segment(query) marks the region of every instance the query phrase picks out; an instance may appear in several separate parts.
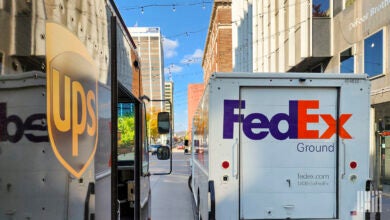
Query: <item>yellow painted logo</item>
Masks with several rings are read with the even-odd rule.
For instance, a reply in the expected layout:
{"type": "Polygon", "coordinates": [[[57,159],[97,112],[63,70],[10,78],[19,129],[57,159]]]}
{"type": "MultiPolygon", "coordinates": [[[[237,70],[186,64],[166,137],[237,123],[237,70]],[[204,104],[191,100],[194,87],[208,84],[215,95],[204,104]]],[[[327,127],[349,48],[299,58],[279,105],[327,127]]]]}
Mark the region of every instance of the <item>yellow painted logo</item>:
{"type": "Polygon", "coordinates": [[[93,60],[85,47],[76,36],[60,25],[53,23],[46,23],[46,30],[47,88],[47,114],[48,130],[50,142],[55,155],[61,164],[72,174],[77,178],[80,178],[92,161],[96,151],[98,139],[98,87],[97,80],[98,72],[93,60]]]}

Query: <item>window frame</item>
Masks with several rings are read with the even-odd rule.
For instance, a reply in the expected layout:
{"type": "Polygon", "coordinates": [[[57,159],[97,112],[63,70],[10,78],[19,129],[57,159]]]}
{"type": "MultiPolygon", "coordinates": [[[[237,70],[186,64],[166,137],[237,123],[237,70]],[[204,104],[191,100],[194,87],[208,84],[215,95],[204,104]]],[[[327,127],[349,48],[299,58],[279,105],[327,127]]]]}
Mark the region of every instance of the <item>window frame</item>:
{"type": "MultiPolygon", "coordinates": [[[[136,118],[138,113],[136,112],[136,108],[137,104],[134,102],[130,100],[127,100],[123,99],[122,101],[121,97],[118,101],[117,106],[118,106],[117,109],[118,115],[117,113],[118,126],[119,124],[119,120],[120,116],[119,115],[121,110],[119,110],[119,106],[125,109],[133,109],[133,113],[132,111],[128,111],[134,114],[130,117],[134,117],[134,126],[132,129],[135,131],[133,139],[134,139],[134,148],[132,151],[130,145],[129,147],[130,151],[127,153],[132,154],[133,154],[133,159],[132,161],[130,156],[130,160],[122,159],[119,158],[119,143],[120,139],[118,138],[117,152],[118,158],[117,156],[117,161],[120,162],[134,161],[135,159],[135,147],[137,147],[137,143],[136,137],[137,139],[136,118]],[[122,105],[126,105],[124,106],[122,107],[122,105]]],[[[119,135],[119,127],[117,130],[117,131],[119,135]]]]}
{"type": "Polygon", "coordinates": [[[373,79],[381,77],[385,75],[386,75],[386,58],[385,60],[386,54],[386,34],[385,27],[382,27],[382,28],[376,31],[371,34],[366,36],[363,40],[363,57],[362,67],[363,73],[367,75],[369,79],[373,79]],[[365,58],[366,54],[365,46],[366,40],[375,35],[379,33],[382,32],[382,48],[381,46],[382,52],[382,72],[377,74],[373,75],[368,74],[365,69],[366,67],[366,62],[365,58]]]}
{"type": "Polygon", "coordinates": [[[357,68],[355,58],[356,60],[356,55],[354,46],[353,45],[351,46],[346,48],[339,53],[339,73],[342,74],[356,74],[356,70],[357,68]],[[351,50],[351,54],[353,59],[353,72],[342,72],[341,69],[341,65],[342,63],[341,58],[341,54],[345,52],[350,49],[351,50]]]}

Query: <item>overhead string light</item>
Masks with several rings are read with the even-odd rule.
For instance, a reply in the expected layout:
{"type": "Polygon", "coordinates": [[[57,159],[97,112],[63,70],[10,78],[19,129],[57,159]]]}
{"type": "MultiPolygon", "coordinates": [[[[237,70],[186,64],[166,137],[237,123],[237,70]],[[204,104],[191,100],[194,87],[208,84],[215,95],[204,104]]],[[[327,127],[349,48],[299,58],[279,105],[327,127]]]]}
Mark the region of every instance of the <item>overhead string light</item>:
{"type": "MultiPolygon", "coordinates": [[[[272,51],[271,51],[267,54],[264,55],[258,58],[264,58],[269,59],[272,55],[277,53],[280,49],[281,48],[283,47],[284,41],[281,41],[279,47],[277,47],[272,51]]],[[[288,32],[295,29],[296,28],[300,25],[308,21],[309,21],[309,18],[298,23],[293,26],[281,31],[280,33],[288,32]]],[[[261,42],[257,41],[253,43],[255,44],[255,45],[260,43],[261,42]]],[[[245,47],[248,47],[248,44],[245,45],[241,44],[245,47]]],[[[269,37],[264,37],[266,38],[261,38],[264,39],[269,39],[269,37]]]]}
{"type": "MultiPolygon", "coordinates": [[[[301,25],[309,21],[310,20],[309,18],[304,20],[303,20],[287,28],[274,33],[274,34],[269,35],[265,37],[257,38],[254,44],[258,44],[261,41],[272,39],[275,39],[276,36],[279,36],[284,33],[288,33],[295,30],[296,29],[301,25]]],[[[247,47],[248,47],[249,44],[247,40],[246,42],[238,46],[247,47]]]]}
{"type": "Polygon", "coordinates": [[[206,4],[211,4],[214,2],[212,1],[206,1],[202,0],[204,1],[194,2],[180,3],[162,4],[152,4],[137,6],[124,8],[119,10],[137,10],[137,9],[141,10],[142,15],[143,14],[145,9],[151,7],[171,7],[173,12],[175,12],[177,7],[186,7],[197,6],[201,6],[202,10],[206,8],[206,4]]]}
{"type": "Polygon", "coordinates": [[[195,31],[188,31],[173,35],[169,36],[164,36],[163,39],[163,41],[166,37],[167,39],[181,36],[191,37],[189,36],[192,34],[203,32],[203,31],[208,29],[208,27],[204,27],[200,29],[195,31]]]}
{"type": "MultiPolygon", "coordinates": [[[[280,12],[278,11],[286,11],[288,7],[289,8],[293,6],[300,5],[306,3],[308,7],[309,6],[311,5],[310,2],[310,0],[305,0],[298,2],[287,5],[282,6],[282,7],[275,9],[277,8],[270,10],[266,10],[257,14],[256,14],[251,17],[256,18],[258,17],[261,18],[268,14],[274,13],[276,14],[280,12]]],[[[242,21],[240,18],[239,20],[231,21],[232,24],[236,24],[242,22],[242,21]]]]}
{"type": "MultiPolygon", "coordinates": [[[[297,29],[301,25],[306,22],[308,22],[310,18],[303,20],[283,30],[280,30],[267,36],[264,36],[260,38],[258,38],[254,44],[258,44],[259,40],[263,40],[274,39],[278,36],[285,33],[289,33],[297,29]]],[[[281,10],[285,10],[290,7],[306,3],[308,7],[311,5],[309,0],[303,0],[303,1],[283,6],[278,9],[268,10],[269,11],[264,11],[261,13],[254,15],[253,18],[255,18],[258,16],[262,17],[267,14],[276,13],[277,13],[281,10]]],[[[249,43],[247,42],[242,43],[244,44],[238,45],[239,50],[249,47],[249,43]]],[[[263,56],[265,58],[269,58],[272,54],[276,53],[279,48],[275,48],[277,49],[263,56]]],[[[235,21],[230,22],[233,23],[237,25],[237,23],[242,23],[242,20],[239,20],[235,21]]]]}
{"type": "MultiPolygon", "coordinates": [[[[267,14],[273,13],[273,12],[277,13],[281,10],[285,10],[290,7],[307,2],[308,7],[310,5],[310,1],[308,0],[303,0],[303,1],[287,5],[285,5],[279,9],[277,10],[275,9],[267,11],[264,11],[261,13],[254,15],[253,18],[256,18],[257,16],[262,17],[267,14]]],[[[164,37],[165,38],[171,38],[175,37],[182,36],[190,37],[191,34],[198,33],[208,29],[210,27],[204,27],[200,29],[195,31],[188,31],[173,35],[164,37]]],[[[260,38],[264,40],[267,39],[274,37],[274,35],[279,35],[285,32],[293,30],[297,26],[304,22],[299,22],[291,27],[284,30],[282,30],[271,35],[269,35],[271,36],[260,38]]],[[[231,24],[238,24],[236,23],[243,21],[241,20],[237,20],[235,21],[231,21],[231,24]]],[[[209,2],[203,1],[203,3],[211,3],[209,2]]],[[[173,4],[176,6],[179,4],[173,4]]],[[[171,5],[170,5],[171,7],[173,6],[171,5]]]]}
{"type": "MultiPolygon", "coordinates": [[[[253,18],[257,18],[258,17],[262,18],[265,15],[272,13],[277,13],[280,11],[286,11],[286,9],[293,6],[302,4],[307,3],[307,6],[310,6],[310,1],[308,0],[302,0],[304,1],[294,3],[287,5],[285,4],[278,9],[274,9],[262,12],[253,16],[253,18]]],[[[274,39],[282,34],[290,31],[294,31],[297,27],[307,21],[302,21],[288,28],[264,37],[258,39],[263,40],[270,39],[274,39]]],[[[210,27],[204,27],[200,29],[195,31],[188,31],[173,35],[163,37],[162,40],[181,36],[184,36],[188,38],[192,35],[191,34],[202,32],[210,27]]],[[[241,20],[235,20],[237,21],[232,21],[229,23],[234,24],[238,25],[236,24],[243,21],[241,20]]],[[[170,5],[170,7],[179,5],[177,4],[172,4],[174,5],[170,5]]],[[[212,3],[210,2],[204,1],[201,3],[212,3]]],[[[146,6],[141,6],[142,10],[146,6]]],[[[132,9],[134,8],[128,8],[128,10],[132,9]]],[[[194,4],[200,4],[198,3],[191,3],[194,4]]],[[[150,5],[146,7],[151,7],[151,5],[150,5]]],[[[156,6],[158,5],[154,5],[152,6],[156,6]]]]}

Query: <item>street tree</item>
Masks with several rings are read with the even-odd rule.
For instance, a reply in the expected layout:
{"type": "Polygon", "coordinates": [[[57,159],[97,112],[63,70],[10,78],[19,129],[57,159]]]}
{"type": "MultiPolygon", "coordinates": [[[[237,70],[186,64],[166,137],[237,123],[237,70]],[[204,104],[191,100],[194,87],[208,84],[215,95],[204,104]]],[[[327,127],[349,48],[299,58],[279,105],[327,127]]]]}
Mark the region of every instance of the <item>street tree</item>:
{"type": "Polygon", "coordinates": [[[130,152],[134,147],[135,135],[135,120],[134,115],[130,114],[118,117],[118,146],[119,150],[123,150],[128,149],[130,148],[130,152]]]}
{"type": "Polygon", "coordinates": [[[146,118],[148,131],[148,135],[151,140],[155,143],[159,138],[159,136],[157,124],[157,116],[159,111],[158,111],[154,108],[152,108],[150,112],[147,113],[146,118]]]}

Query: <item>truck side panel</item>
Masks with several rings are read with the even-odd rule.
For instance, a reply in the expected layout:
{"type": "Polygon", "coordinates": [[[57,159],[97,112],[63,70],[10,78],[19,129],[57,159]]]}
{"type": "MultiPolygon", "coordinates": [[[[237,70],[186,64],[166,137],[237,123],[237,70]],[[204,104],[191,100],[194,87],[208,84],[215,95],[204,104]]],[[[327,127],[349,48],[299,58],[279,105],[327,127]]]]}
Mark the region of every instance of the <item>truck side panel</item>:
{"type": "Polygon", "coordinates": [[[208,198],[208,190],[209,170],[210,166],[209,143],[209,124],[210,120],[209,113],[209,95],[207,89],[204,95],[200,102],[197,110],[195,113],[193,121],[193,126],[192,155],[193,165],[192,170],[193,180],[192,185],[193,193],[196,203],[199,208],[202,218],[207,218],[208,214],[208,201],[202,198],[208,198]]]}
{"type": "Polygon", "coordinates": [[[94,182],[93,167],[86,170],[82,183],[68,174],[68,173],[58,162],[48,141],[48,134],[46,128],[46,115],[45,78],[43,74],[38,72],[30,72],[1,78],[2,84],[0,88],[1,123],[0,168],[0,204],[1,210],[0,219],[6,219],[10,217],[17,219],[33,218],[40,219],[78,219],[83,217],[84,204],[88,183],[94,182]]]}
{"type": "Polygon", "coordinates": [[[278,88],[256,87],[240,87],[241,106],[240,111],[244,119],[240,124],[240,184],[241,218],[246,219],[258,218],[262,219],[307,218],[336,218],[336,166],[337,146],[335,134],[328,138],[318,139],[328,127],[326,122],[320,119],[320,114],[335,117],[338,106],[338,90],[334,88],[278,88]],[[305,118],[305,114],[310,114],[309,123],[303,125],[305,118]],[[301,124],[307,131],[301,132],[300,128],[301,124]],[[257,97],[261,97],[260,103],[257,97]],[[259,124],[258,128],[252,128],[259,124]]]}

